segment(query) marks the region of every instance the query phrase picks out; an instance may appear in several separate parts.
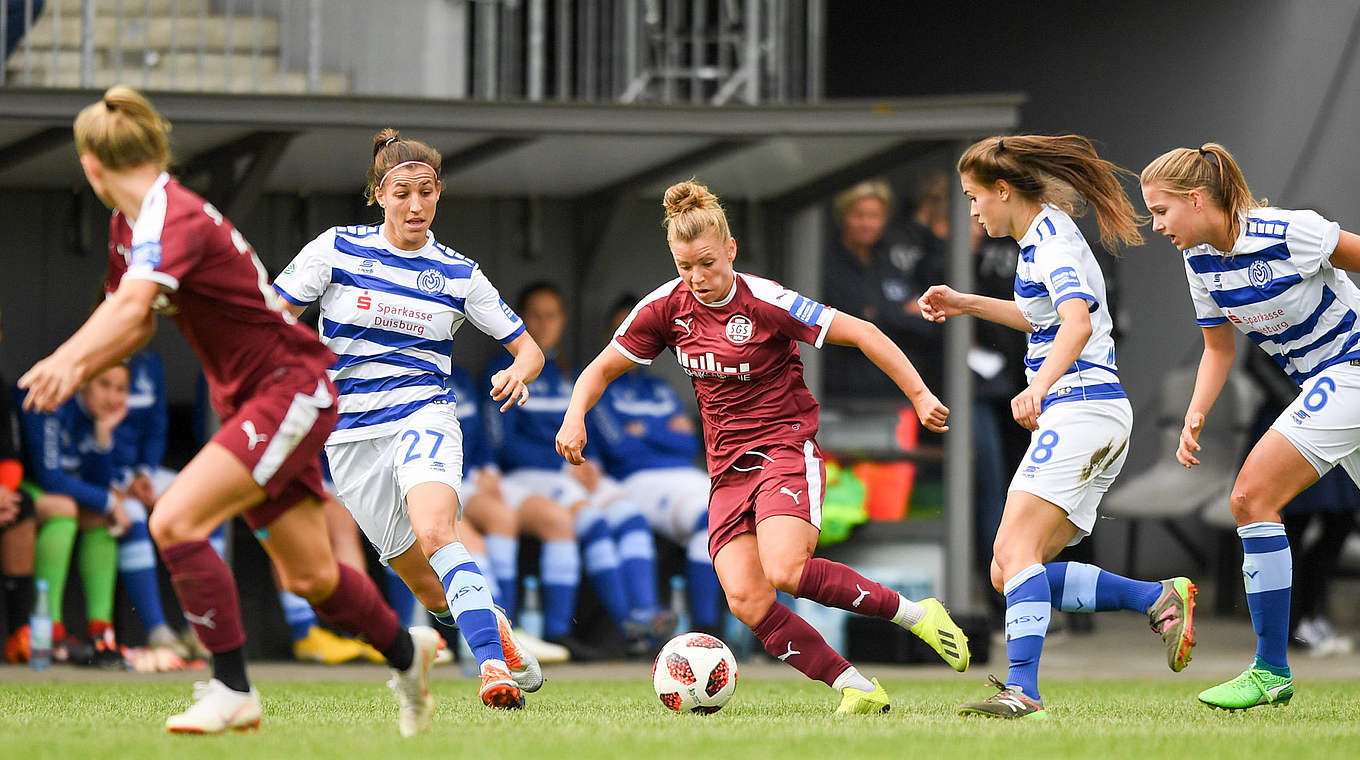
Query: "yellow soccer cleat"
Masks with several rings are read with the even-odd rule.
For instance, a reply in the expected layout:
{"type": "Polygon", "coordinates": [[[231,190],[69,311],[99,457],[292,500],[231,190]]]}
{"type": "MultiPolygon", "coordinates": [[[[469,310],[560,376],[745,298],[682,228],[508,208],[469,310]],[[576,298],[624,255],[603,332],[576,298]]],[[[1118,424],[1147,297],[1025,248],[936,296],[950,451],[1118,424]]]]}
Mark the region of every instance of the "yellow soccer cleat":
{"type": "Polygon", "coordinates": [[[941,602],[934,598],[927,598],[918,603],[927,609],[926,617],[908,629],[927,644],[946,662],[958,672],[964,672],[968,669],[971,656],[967,638],[961,629],[951,618],[941,602]]]}
{"type": "Polygon", "coordinates": [[[842,699],[835,713],[840,714],[872,714],[890,711],[890,700],[886,691],[875,677],[872,681],[874,688],[874,692],[866,692],[850,687],[842,688],[842,699]]]}
{"type": "Polygon", "coordinates": [[[361,642],[340,637],[318,626],[313,626],[308,632],[307,636],[294,642],[294,652],[296,659],[330,665],[345,663],[366,656],[364,646],[361,642]]]}

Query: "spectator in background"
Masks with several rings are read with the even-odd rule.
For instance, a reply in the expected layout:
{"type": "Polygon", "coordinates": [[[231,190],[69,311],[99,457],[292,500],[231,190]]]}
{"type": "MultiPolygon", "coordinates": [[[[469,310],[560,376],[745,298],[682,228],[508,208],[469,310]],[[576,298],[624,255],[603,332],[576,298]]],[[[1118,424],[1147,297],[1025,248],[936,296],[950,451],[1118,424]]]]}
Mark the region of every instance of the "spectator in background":
{"type": "MultiPolygon", "coordinates": [[[[692,623],[696,630],[718,633],[721,591],[708,549],[709,478],[706,470],[694,464],[703,450],[698,429],[669,383],[639,367],[613,381],[587,419],[593,418],[605,473],[621,482],[616,485],[638,503],[651,529],[686,550],[686,586],[692,623]]],[[[610,339],[640,299],[634,294],[624,294],[611,309],[606,340],[610,339]]]]}
{"type": "MultiPolygon", "coordinates": [[[[942,336],[919,317],[916,299],[931,284],[942,280],[945,257],[944,245],[926,225],[912,219],[902,240],[891,244],[884,236],[893,211],[894,195],[886,181],[877,179],[859,183],[836,196],[834,206],[840,234],[823,261],[823,294],[826,305],[875,323],[910,357],[928,387],[940,387],[943,346],[942,336]]],[[[889,378],[878,370],[857,349],[829,346],[823,363],[826,395],[834,399],[861,398],[898,399],[901,393],[889,378]]],[[[934,224],[932,204],[920,204],[934,224]]]]}
{"type": "MultiPolygon", "coordinates": [[[[655,548],[650,531],[635,502],[598,488],[600,473],[594,463],[565,469],[556,450],[555,437],[569,400],[577,371],[567,368],[559,355],[567,318],[561,293],[549,282],[537,282],[522,289],[516,306],[529,333],[548,358],[528,402],[499,414],[485,414],[501,470],[505,472],[500,485],[503,492],[538,495],[569,508],[584,559],[585,571],[603,607],[626,639],[635,644],[643,638],[671,634],[676,618],[658,604],[655,548]]],[[[548,542],[544,542],[545,638],[571,649],[573,659],[588,659],[593,648],[568,635],[569,617],[555,620],[548,551],[548,542]]],[[[482,377],[483,399],[493,373],[506,365],[503,355],[485,369],[482,377]]],[[[566,583],[564,571],[555,582],[566,583]]]]}
{"type": "Polygon", "coordinates": [[[54,659],[110,666],[121,664],[122,658],[115,641],[112,620],[118,551],[116,537],[124,534],[131,525],[124,507],[124,495],[115,488],[115,430],[127,414],[128,370],[121,362],[98,374],[52,414],[26,413],[23,419],[27,446],[34,454],[37,483],[46,493],[36,506],[41,524],[36,545],[36,576],[47,581],[53,624],[54,659]],[[81,535],[77,564],[85,592],[88,633],[94,644],[94,653],[87,657],[79,643],[68,639],[62,614],[67,572],[79,528],[81,535]]]}
{"type": "MultiPolygon", "coordinates": [[[[26,662],[30,656],[28,619],[34,605],[33,569],[35,536],[35,507],[33,497],[21,488],[23,473],[22,439],[17,407],[13,405],[8,383],[0,376],[0,598],[6,610],[6,627],[5,659],[11,662],[26,662]]],[[[0,328],[0,340],[4,332],[0,328]]]]}
{"type": "Polygon", "coordinates": [[[45,0],[5,0],[5,45],[0,54],[0,64],[14,52],[23,38],[31,27],[36,23],[44,8],[45,0]],[[31,16],[25,17],[26,5],[30,7],[31,16]]]}

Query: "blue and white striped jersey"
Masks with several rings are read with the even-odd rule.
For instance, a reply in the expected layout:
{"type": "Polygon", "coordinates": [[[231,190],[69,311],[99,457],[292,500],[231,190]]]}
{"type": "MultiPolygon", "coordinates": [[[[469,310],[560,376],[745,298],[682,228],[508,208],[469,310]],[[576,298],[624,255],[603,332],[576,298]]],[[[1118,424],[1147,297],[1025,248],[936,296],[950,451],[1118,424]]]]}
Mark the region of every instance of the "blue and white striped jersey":
{"type": "Polygon", "coordinates": [[[452,337],[466,319],[504,345],[525,331],[522,321],[502,299],[475,262],[437,242],[429,232],[426,246],[418,251],[402,251],[386,241],[379,226],[351,226],[328,229],[305,247],[274,283],[275,289],[292,304],[303,305],[321,298],[320,338],[339,358],[330,372],[339,392],[339,421],[328,442],[339,443],[390,435],[408,415],[427,403],[457,401],[447,382],[451,369],[452,337]]]}
{"type": "Polygon", "coordinates": [[[1092,333],[1077,360],[1051,388],[1042,406],[1072,401],[1127,398],[1118,377],[1112,328],[1102,273],[1092,251],[1074,221],[1058,207],[1046,203],[1019,241],[1020,251],[1014,285],[1014,300],[1031,327],[1025,360],[1027,380],[1032,380],[1049,352],[1061,322],[1057,306],[1070,298],[1083,298],[1089,305],[1092,333]]]}
{"type": "Polygon", "coordinates": [[[1360,359],[1360,332],[1355,323],[1360,304],[1360,291],[1347,275],[1328,262],[1339,240],[1340,226],[1309,210],[1290,210],[1268,207],[1249,210],[1232,252],[1222,253],[1206,243],[1184,251],[1185,269],[1199,326],[1206,327],[1231,322],[1271,356],[1299,385],[1325,368],[1344,361],[1360,359]]]}

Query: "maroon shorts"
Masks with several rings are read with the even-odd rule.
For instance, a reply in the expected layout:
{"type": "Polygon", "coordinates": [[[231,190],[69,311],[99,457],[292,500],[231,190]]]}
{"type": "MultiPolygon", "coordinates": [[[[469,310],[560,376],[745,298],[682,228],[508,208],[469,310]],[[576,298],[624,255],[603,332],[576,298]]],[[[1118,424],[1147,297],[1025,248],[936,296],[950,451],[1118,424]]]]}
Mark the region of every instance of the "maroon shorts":
{"type": "Polygon", "coordinates": [[[224,423],[211,440],[225,447],[243,463],[266,493],[265,501],[245,512],[243,516],[253,531],[265,527],[287,510],[309,496],[324,498],[320,460],[321,449],[337,422],[337,391],[325,374],[298,367],[281,367],[259,384],[252,395],[224,423]]]}
{"type": "Polygon", "coordinates": [[[821,452],[815,441],[807,440],[800,446],[790,443],[773,444],[744,454],[726,470],[712,477],[709,504],[709,548],[711,557],[716,557],[720,549],[738,535],[755,531],[758,523],[770,516],[785,515],[801,518],[820,530],[825,483],[825,466],[821,452]]]}

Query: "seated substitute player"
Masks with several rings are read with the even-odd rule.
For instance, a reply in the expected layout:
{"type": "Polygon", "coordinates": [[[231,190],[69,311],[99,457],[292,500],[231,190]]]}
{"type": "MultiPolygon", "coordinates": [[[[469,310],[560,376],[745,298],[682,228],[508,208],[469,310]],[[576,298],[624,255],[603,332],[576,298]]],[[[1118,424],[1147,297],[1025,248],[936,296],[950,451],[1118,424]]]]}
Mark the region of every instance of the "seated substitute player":
{"type": "MultiPolygon", "coordinates": [[[[24,474],[21,426],[17,410],[13,404],[8,383],[0,375],[0,596],[6,611],[5,659],[10,662],[27,662],[30,652],[29,618],[36,598],[33,577],[36,527],[34,498],[21,487],[24,474]]],[[[0,340],[4,332],[0,328],[0,340]]]]}
{"type": "MultiPolygon", "coordinates": [[[[584,468],[566,468],[557,456],[553,440],[568,401],[575,372],[565,367],[559,352],[567,318],[561,293],[549,282],[535,282],[522,289],[517,302],[528,330],[549,357],[536,388],[536,399],[488,425],[496,441],[499,464],[506,473],[500,488],[510,496],[505,503],[518,506],[522,496],[537,495],[567,507],[581,547],[586,573],[604,609],[634,653],[647,650],[653,640],[672,635],[676,616],[658,603],[655,543],[637,504],[615,489],[597,490],[599,470],[592,464],[584,468]]],[[[577,658],[593,656],[577,638],[568,636],[571,610],[564,615],[551,600],[545,608],[545,635],[551,641],[567,646],[577,658]]],[[[566,595],[548,586],[549,577],[544,573],[545,595],[566,595]]],[[[501,366],[493,362],[488,372],[501,366]]]]}
{"type": "Polygon", "coordinates": [[[991,237],[1013,237],[1020,245],[1013,301],[959,293],[944,285],[931,286],[919,300],[923,317],[936,323],[961,314],[975,316],[1027,333],[1026,373],[1030,384],[1010,402],[1014,420],[1032,433],[1030,447],[1012,479],[994,545],[991,573],[992,586],[1006,597],[1007,682],[990,678],[998,693],[983,701],[962,705],[960,714],[1004,718],[1047,719],[1036,677],[1052,606],[1068,612],[1130,610],[1147,614],[1151,628],[1162,636],[1171,670],[1181,671],[1189,661],[1194,639],[1195,584],[1182,577],[1156,582],[1131,580],[1079,562],[1051,562],[1064,547],[1080,542],[1094,530],[1099,502],[1122,469],[1132,428],[1132,410],[1119,380],[1104,280],[1093,253],[1067,211],[1075,201],[1072,192],[1095,210],[1104,245],[1141,244],[1137,216],[1119,184],[1120,168],[1098,156],[1089,141],[1077,135],[993,137],[974,144],[962,155],[957,167],[972,216],[991,237]]]}
{"type": "Polygon", "coordinates": [[[233,575],[207,539],[221,523],[240,513],[255,531],[287,587],[309,600],[323,618],[347,633],[366,636],[391,664],[402,732],[408,734],[427,727],[434,704],[427,684],[439,637],[432,628],[404,629],[369,578],[337,563],[326,538],[318,454],[336,419],[335,388],[325,374],[335,356],[284,310],[282,301],[268,285],[265,271],[244,237],[216,209],[167,175],[169,123],[135,90],[117,85],[75,117],[74,137],[83,170],[95,194],[112,209],[106,299],[72,337],[21,377],[25,409],[53,412],[86,380],[132,354],[153,336],[157,311],[172,315],[201,361],[222,426],[157,501],[149,526],[188,618],[213,657],[214,679],[194,687],[194,705],[166,721],[167,731],[211,734],[260,724],[260,699],[246,677],[241,611],[233,575]]]}
{"type": "Polygon", "coordinates": [[[671,185],[664,197],[666,236],[679,276],[656,289],[638,304],[611,342],[579,376],[556,442],[559,453],[573,465],[585,462],[586,416],[610,383],[636,364],[647,365],[668,346],[692,380],[704,425],[710,483],[709,547],[731,611],[758,636],[768,652],[811,678],[825,682],[843,696],[837,713],[887,712],[890,698],[876,679],[871,682],[832,649],[811,625],[776,600],[776,589],[856,613],[890,620],[920,636],[959,672],[967,669],[970,657],[966,638],[936,599],[915,602],[839,563],[812,556],[819,534],[825,469],[816,440],[819,405],[803,383],[798,341],[819,347],[826,341],[859,347],[907,395],[925,426],[944,432],[948,410],[927,388],[906,356],[871,323],[829,309],[771,281],[733,271],[737,247],[717,197],[696,181],[671,185]]]}
{"type": "Polygon", "coordinates": [[[1360,330],[1356,326],[1360,291],[1346,273],[1360,271],[1360,238],[1312,211],[1275,208],[1254,197],[1237,162],[1222,145],[1210,142],[1197,149],[1176,148],[1156,158],[1140,173],[1143,197],[1152,216],[1152,227],[1180,250],[1204,346],[1176,457],[1186,468],[1198,465],[1199,435],[1233,365],[1236,351],[1235,329],[1249,336],[1303,389],[1249,452],[1228,499],[1244,548],[1243,578],[1258,644],[1254,661],[1240,676],[1198,694],[1200,702],[1222,709],[1244,709],[1264,704],[1286,705],[1295,693],[1287,656],[1293,560],[1280,509],[1338,464],[1360,484],[1360,330]]]}
{"type": "Polygon", "coordinates": [[[108,667],[121,666],[123,659],[114,638],[113,613],[118,556],[118,537],[125,535],[130,525],[123,492],[116,488],[115,431],[127,414],[128,370],[118,363],[90,379],[77,394],[50,414],[26,414],[23,421],[29,449],[34,452],[35,481],[45,494],[41,503],[43,526],[39,536],[36,562],[40,577],[48,582],[54,645],[62,644],[71,654],[82,648],[68,640],[61,611],[72,552],[75,548],[77,525],[81,533],[76,563],[83,587],[88,630],[97,664],[108,667]]]}
{"type": "Polygon", "coordinates": [[[383,209],[382,225],[331,228],[306,245],[273,284],[295,316],[320,299],[321,339],[338,357],[330,372],[339,393],[339,419],[325,449],[339,497],[378,552],[381,562],[395,569],[424,606],[446,625],[457,623],[478,661],[481,675],[480,697],[487,706],[502,709],[523,708],[523,693],[542,686],[537,663],[514,642],[508,621],[496,611],[484,576],[461,541],[456,527],[462,479],[462,442],[454,395],[447,389],[454,335],[466,320],[504,345],[513,362],[492,379],[491,397],[504,401],[502,410],[529,400],[528,387],[543,365],[542,353],[476,263],[436,241],[430,230],[442,189],[440,153],[422,142],[403,139],[395,129],[383,129],[374,138],[365,198],[383,209]]]}
{"type": "MultiPolygon", "coordinates": [[[[605,472],[640,506],[652,530],[686,549],[686,586],[692,623],[697,630],[718,633],[721,589],[709,555],[708,532],[709,479],[707,473],[694,465],[703,448],[697,429],[669,383],[639,367],[612,382],[587,420],[593,420],[605,472]]],[[[613,335],[640,299],[632,295],[623,295],[610,315],[609,336],[613,335]]]]}

